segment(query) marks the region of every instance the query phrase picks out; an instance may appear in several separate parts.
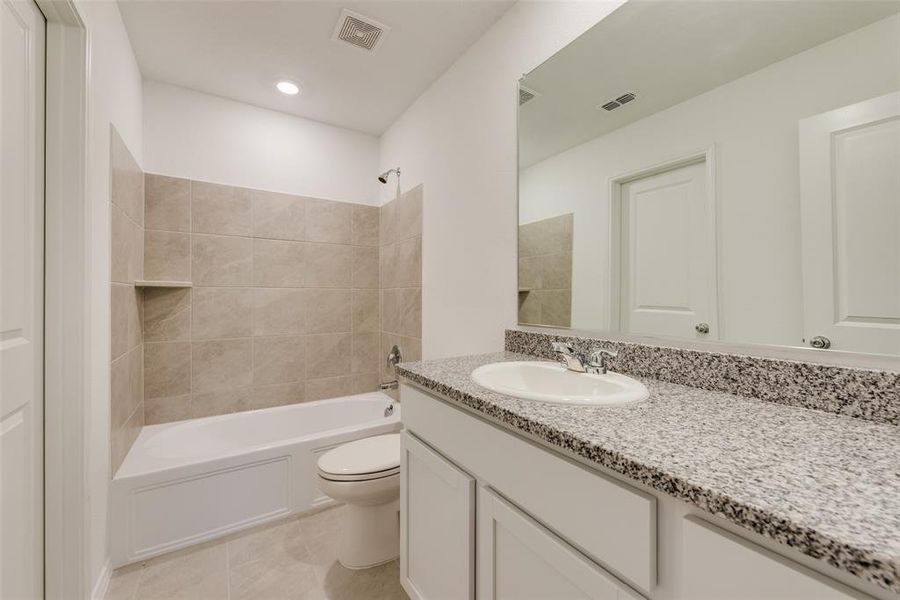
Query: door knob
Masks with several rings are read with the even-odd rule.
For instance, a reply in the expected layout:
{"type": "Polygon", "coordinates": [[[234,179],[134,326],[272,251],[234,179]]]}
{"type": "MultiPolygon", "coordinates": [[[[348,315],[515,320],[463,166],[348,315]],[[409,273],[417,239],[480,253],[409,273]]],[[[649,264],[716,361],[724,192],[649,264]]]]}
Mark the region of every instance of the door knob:
{"type": "Polygon", "coordinates": [[[710,329],[710,328],[709,324],[705,323],[697,323],[699,324],[695,325],[695,330],[699,333],[704,335],[709,333],[710,329]]]}
{"type": "Polygon", "coordinates": [[[816,336],[811,338],[809,343],[812,348],[819,349],[827,349],[831,347],[831,343],[828,337],[822,336],[816,336]]]}

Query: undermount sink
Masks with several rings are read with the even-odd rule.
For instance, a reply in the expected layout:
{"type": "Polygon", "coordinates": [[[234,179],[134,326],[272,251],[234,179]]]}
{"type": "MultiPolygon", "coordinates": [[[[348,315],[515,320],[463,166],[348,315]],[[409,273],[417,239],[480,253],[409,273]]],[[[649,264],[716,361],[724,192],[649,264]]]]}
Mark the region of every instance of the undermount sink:
{"type": "Polygon", "coordinates": [[[621,374],[610,372],[603,374],[577,373],[555,363],[535,361],[496,362],[479,367],[472,372],[471,377],[479,385],[497,393],[524,399],[561,404],[603,406],[627,404],[643,401],[650,395],[647,389],[641,382],[621,374]]]}

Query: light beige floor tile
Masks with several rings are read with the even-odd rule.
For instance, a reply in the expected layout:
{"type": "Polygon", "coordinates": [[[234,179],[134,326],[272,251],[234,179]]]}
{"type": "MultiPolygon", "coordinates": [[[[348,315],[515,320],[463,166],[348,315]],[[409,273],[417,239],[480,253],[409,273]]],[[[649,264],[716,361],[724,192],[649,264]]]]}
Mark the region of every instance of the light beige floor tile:
{"type": "Polygon", "coordinates": [[[304,542],[299,522],[295,517],[287,520],[281,521],[255,528],[247,533],[239,534],[229,539],[227,543],[229,568],[233,570],[237,567],[246,563],[263,559],[282,559],[295,562],[300,561],[306,561],[310,555],[304,542]]]}
{"type": "Polygon", "coordinates": [[[281,558],[264,558],[244,563],[230,570],[230,600],[296,600],[307,590],[315,589],[319,585],[314,568],[299,561],[288,560],[281,558]]]}
{"type": "Polygon", "coordinates": [[[131,565],[118,569],[113,573],[105,596],[105,600],[133,600],[142,574],[142,566],[138,564],[136,565],[131,565]]]}
{"type": "Polygon", "coordinates": [[[191,548],[153,559],[146,564],[134,600],[167,599],[202,600],[227,599],[228,591],[228,578],[226,548],[225,543],[214,543],[191,548]]]}

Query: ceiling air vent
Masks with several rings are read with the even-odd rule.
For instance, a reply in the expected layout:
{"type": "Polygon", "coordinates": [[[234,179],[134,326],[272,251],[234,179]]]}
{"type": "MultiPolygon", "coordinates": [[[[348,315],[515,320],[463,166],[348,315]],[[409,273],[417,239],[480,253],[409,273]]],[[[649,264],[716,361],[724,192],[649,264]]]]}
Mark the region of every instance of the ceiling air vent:
{"type": "Polygon", "coordinates": [[[607,111],[611,111],[619,107],[636,99],[636,94],[632,92],[627,92],[614,99],[600,105],[598,107],[607,111]]]}
{"type": "Polygon", "coordinates": [[[519,107],[534,99],[538,94],[534,91],[524,87],[520,85],[519,90],[519,107]]]}
{"type": "Polygon", "coordinates": [[[381,44],[390,28],[368,17],[343,8],[332,37],[333,40],[343,42],[368,51],[376,51],[381,44]]]}

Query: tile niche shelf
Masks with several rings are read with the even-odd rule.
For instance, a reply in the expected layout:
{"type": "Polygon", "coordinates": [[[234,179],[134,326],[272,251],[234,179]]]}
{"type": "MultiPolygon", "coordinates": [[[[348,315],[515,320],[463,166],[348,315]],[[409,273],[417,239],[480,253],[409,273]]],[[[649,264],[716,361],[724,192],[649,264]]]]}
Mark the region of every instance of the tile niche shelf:
{"type": "Polygon", "coordinates": [[[160,280],[136,280],[134,283],[135,287],[142,288],[192,288],[192,282],[188,281],[160,280]]]}

